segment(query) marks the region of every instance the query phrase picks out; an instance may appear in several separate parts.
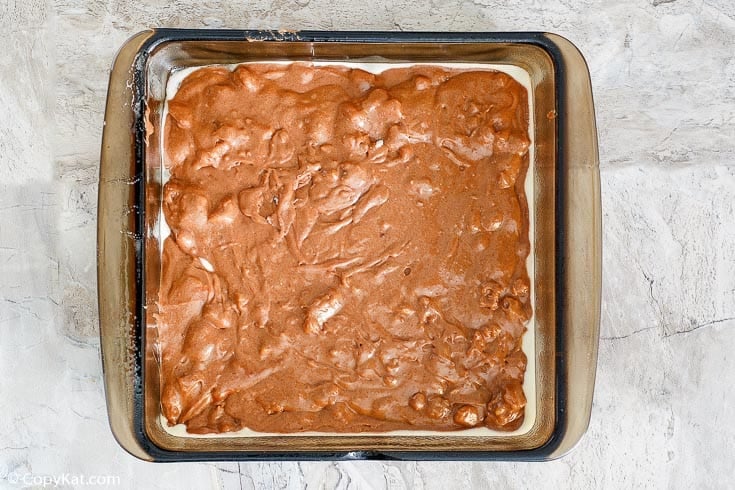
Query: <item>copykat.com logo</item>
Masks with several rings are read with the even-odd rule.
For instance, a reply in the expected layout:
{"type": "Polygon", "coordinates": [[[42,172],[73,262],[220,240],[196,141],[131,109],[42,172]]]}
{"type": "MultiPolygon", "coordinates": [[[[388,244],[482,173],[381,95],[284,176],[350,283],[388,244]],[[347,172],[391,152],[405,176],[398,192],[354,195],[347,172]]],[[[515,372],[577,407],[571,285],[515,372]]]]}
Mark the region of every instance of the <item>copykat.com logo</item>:
{"type": "Polygon", "coordinates": [[[11,472],[4,476],[7,481],[11,485],[23,488],[25,487],[46,488],[67,487],[71,486],[75,488],[87,486],[94,487],[119,486],[121,479],[119,475],[92,475],[65,473],[54,475],[44,475],[28,473],[11,472]]]}

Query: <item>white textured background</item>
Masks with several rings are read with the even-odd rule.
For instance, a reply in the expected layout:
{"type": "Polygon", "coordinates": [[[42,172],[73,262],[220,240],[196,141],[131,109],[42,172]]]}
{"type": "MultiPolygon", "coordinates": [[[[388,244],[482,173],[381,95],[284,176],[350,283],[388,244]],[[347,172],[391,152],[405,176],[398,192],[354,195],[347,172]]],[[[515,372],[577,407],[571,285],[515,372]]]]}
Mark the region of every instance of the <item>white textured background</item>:
{"type": "Polygon", "coordinates": [[[70,0],[53,2],[0,0],[0,385],[0,488],[12,487],[12,475],[119,474],[122,488],[423,488],[427,489],[506,488],[726,488],[735,486],[735,173],[735,3],[731,0],[547,0],[481,0],[467,1],[351,0],[338,7],[330,0],[200,2],[197,7],[180,0],[156,0],[134,6],[123,0],[70,0]],[[595,402],[590,430],[573,453],[557,462],[528,464],[476,463],[420,463],[146,464],[119,449],[108,428],[102,384],[96,311],[95,246],[98,159],[108,72],[117,48],[132,34],[148,26],[416,30],[549,30],[567,36],[581,48],[591,67],[600,139],[604,224],[604,280],[601,342],[595,402]]]}

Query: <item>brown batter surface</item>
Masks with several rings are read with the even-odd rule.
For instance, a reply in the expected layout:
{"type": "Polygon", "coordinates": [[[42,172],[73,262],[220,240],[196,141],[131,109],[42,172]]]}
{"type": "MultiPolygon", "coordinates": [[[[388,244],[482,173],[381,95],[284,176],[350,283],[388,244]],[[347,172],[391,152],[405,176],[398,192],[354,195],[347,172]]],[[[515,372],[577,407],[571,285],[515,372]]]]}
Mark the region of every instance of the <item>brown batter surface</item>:
{"type": "Polygon", "coordinates": [[[173,234],[164,243],[158,319],[163,414],[170,424],[185,424],[191,433],[227,432],[245,428],[267,432],[376,432],[400,429],[454,430],[476,426],[509,431],[521,426],[526,401],[522,387],[527,360],[520,343],[531,312],[526,259],[529,253],[528,213],[524,184],[528,163],[528,109],[526,89],[506,74],[492,71],[459,71],[427,66],[389,70],[380,75],[341,67],[314,67],[308,64],[251,64],[235,68],[209,67],[190,73],[169,105],[164,146],[171,177],[164,189],[164,214],[173,234]]]}

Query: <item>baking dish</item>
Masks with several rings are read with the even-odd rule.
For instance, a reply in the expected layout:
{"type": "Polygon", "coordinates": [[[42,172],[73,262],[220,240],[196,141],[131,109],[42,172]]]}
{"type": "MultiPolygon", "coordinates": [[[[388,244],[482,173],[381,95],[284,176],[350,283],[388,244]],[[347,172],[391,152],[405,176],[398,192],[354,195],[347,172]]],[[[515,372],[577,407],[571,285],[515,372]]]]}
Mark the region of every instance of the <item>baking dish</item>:
{"type": "Polygon", "coordinates": [[[557,35],[541,33],[428,33],[294,32],[159,29],[140,33],[129,40],[118,54],[111,73],[102,146],[98,216],[98,280],[102,354],[108,410],[113,434],[124,448],[141,459],[161,461],[251,459],[507,459],[543,460],[557,457],[568,451],[585,432],[590,416],[598,340],[600,287],[600,199],[596,133],[589,76],[584,60],[574,45],[557,35]],[[383,63],[482,63],[520,67],[529,75],[533,100],[535,155],[533,163],[533,181],[534,257],[535,369],[526,373],[536,381],[534,426],[521,435],[398,434],[314,435],[197,438],[173,436],[161,424],[155,352],[155,328],[150,328],[157,295],[160,253],[158,235],[162,175],[160,148],[161,115],[168,77],[173,70],[195,66],[258,61],[288,61],[355,62],[375,59],[383,63]]]}

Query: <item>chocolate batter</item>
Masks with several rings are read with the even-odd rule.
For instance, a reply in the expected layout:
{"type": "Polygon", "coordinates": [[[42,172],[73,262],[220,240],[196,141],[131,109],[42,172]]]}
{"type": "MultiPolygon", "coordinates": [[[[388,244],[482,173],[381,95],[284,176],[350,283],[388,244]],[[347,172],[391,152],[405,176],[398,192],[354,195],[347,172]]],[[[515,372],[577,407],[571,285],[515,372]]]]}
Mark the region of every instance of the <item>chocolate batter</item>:
{"type": "Polygon", "coordinates": [[[526,402],[522,386],[527,361],[520,342],[531,313],[526,259],[529,253],[528,214],[524,183],[529,160],[527,91],[504,72],[460,71],[428,66],[394,69],[377,76],[357,69],[296,64],[258,64],[204,68],[189,74],[170,103],[165,135],[165,153],[172,176],[164,189],[164,214],[173,234],[164,241],[158,320],[163,413],[170,424],[186,424],[189,433],[211,433],[249,429],[267,432],[375,432],[399,429],[454,430],[482,425],[502,431],[521,426],[526,402]]]}

